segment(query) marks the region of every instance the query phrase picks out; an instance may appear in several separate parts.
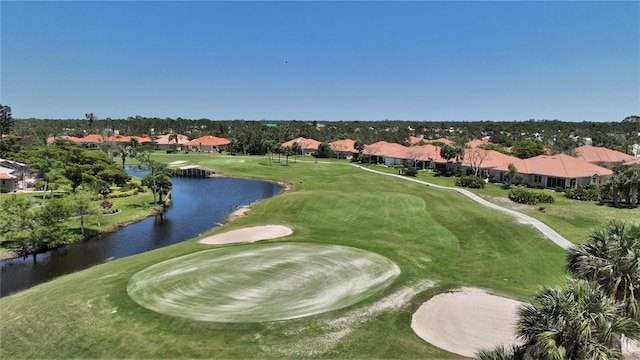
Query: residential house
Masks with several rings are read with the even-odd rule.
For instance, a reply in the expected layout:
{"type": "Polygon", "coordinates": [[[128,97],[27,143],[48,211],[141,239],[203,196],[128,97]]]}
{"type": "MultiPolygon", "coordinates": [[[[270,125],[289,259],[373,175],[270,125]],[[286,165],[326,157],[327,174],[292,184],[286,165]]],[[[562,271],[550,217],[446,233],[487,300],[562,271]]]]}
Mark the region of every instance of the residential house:
{"type": "Polygon", "coordinates": [[[285,147],[293,145],[293,143],[298,143],[301,149],[299,155],[307,156],[308,155],[313,155],[318,149],[320,142],[316,140],[312,139],[307,139],[303,137],[298,137],[298,138],[282,143],[282,147],[285,147]]]}
{"type": "MultiPolygon", "coordinates": [[[[521,182],[533,184],[541,184],[545,187],[550,189],[561,188],[574,188],[591,184],[602,185],[606,183],[608,177],[612,174],[612,170],[587,162],[582,159],[573,157],[565,154],[558,154],[554,155],[541,155],[527,159],[523,159],[513,163],[517,171],[517,179],[521,182]]],[[[492,171],[497,181],[501,182],[506,181],[506,174],[508,171],[508,164],[495,167],[492,171]]]]}
{"type": "Polygon", "coordinates": [[[633,160],[635,158],[630,155],[603,147],[596,147],[588,145],[584,145],[576,148],[575,151],[577,157],[582,159],[587,162],[611,169],[614,165],[633,160]]]}
{"type": "Polygon", "coordinates": [[[190,140],[187,136],[179,134],[165,134],[158,136],[153,136],[147,141],[143,142],[140,144],[153,146],[152,147],[157,150],[171,150],[175,145],[175,149],[179,151],[183,149],[181,148],[190,140]],[[177,138],[173,138],[174,135],[177,138]]]}
{"type": "Polygon", "coordinates": [[[380,163],[389,166],[400,164],[404,164],[404,160],[406,160],[406,151],[407,147],[403,145],[395,143],[391,143],[384,141],[380,141],[372,144],[367,145],[366,144],[362,154],[369,156],[371,163],[380,163]]]}
{"type": "Polygon", "coordinates": [[[21,189],[26,188],[26,180],[31,177],[31,173],[29,165],[5,159],[0,159],[0,187],[4,187],[10,190],[21,189]]]}
{"type": "Polygon", "coordinates": [[[207,135],[192,140],[185,143],[184,145],[188,147],[192,151],[209,153],[212,152],[220,152],[226,148],[230,144],[230,140],[223,138],[207,135]]]}
{"type": "Polygon", "coordinates": [[[476,147],[466,149],[463,159],[459,165],[459,172],[465,175],[475,175],[475,170],[478,169],[478,175],[484,177],[490,176],[491,170],[503,166],[508,166],[509,163],[515,163],[521,160],[521,159],[492,150],[487,150],[476,147]]]}
{"type": "Polygon", "coordinates": [[[355,141],[350,139],[345,139],[343,140],[339,140],[329,143],[330,148],[338,159],[350,159],[359,152],[354,148],[355,141]]]}
{"type": "Polygon", "coordinates": [[[16,176],[13,175],[9,173],[9,169],[1,168],[0,166],[0,192],[7,192],[5,191],[11,192],[17,190],[17,181],[16,176]]]}

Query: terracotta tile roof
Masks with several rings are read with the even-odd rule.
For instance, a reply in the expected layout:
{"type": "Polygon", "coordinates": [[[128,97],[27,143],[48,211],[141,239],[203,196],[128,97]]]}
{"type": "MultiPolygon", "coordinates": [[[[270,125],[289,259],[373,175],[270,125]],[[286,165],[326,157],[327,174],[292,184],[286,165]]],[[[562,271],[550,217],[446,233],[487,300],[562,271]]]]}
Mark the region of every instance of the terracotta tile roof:
{"type": "Polygon", "coordinates": [[[79,139],[81,143],[100,143],[104,141],[105,141],[105,139],[102,135],[96,134],[89,134],[84,137],[79,139]]]}
{"type": "Polygon", "coordinates": [[[81,138],[74,137],[70,136],[62,135],[63,136],[58,136],[48,137],[47,140],[47,144],[51,144],[55,142],[55,140],[59,139],[68,140],[76,143],[80,143],[82,142],[81,138]]]}
{"type": "MultiPolygon", "coordinates": [[[[177,134],[178,140],[177,138],[178,142],[174,139],[169,140],[169,137],[173,134],[166,134],[158,136],[155,140],[155,143],[159,145],[181,144],[179,145],[186,144],[189,140],[189,139],[186,135],[177,134]]],[[[153,139],[151,139],[147,142],[153,142],[153,139]]]]}
{"type": "Polygon", "coordinates": [[[425,140],[426,143],[430,143],[439,142],[449,145],[453,145],[454,143],[454,142],[448,139],[444,138],[437,138],[439,139],[429,140],[425,140]]]}
{"type": "MultiPolygon", "coordinates": [[[[516,168],[518,173],[525,174],[530,174],[543,175],[564,178],[574,178],[589,177],[595,174],[602,176],[607,176],[613,174],[610,169],[604,168],[585,161],[579,158],[575,158],[564,154],[558,154],[556,155],[540,155],[532,158],[520,160],[513,163],[516,168]]],[[[495,170],[502,171],[508,171],[508,164],[495,167],[495,170]]]]}
{"type": "Polygon", "coordinates": [[[485,138],[472,140],[466,143],[465,145],[470,148],[476,148],[483,145],[487,145],[491,143],[490,140],[491,139],[487,137],[483,137],[485,138]]]}
{"type": "Polygon", "coordinates": [[[294,142],[296,142],[300,145],[301,149],[310,149],[317,150],[320,143],[319,141],[312,139],[307,139],[303,137],[301,137],[282,143],[282,146],[285,147],[293,145],[294,142]]]}
{"type": "Polygon", "coordinates": [[[629,160],[626,160],[622,162],[623,165],[636,166],[640,166],[640,157],[636,157],[629,160]]]}
{"type": "Polygon", "coordinates": [[[192,140],[185,143],[185,145],[192,146],[202,145],[215,146],[223,146],[231,144],[229,139],[212,136],[208,135],[210,136],[203,136],[192,140]]]}
{"type": "Polygon", "coordinates": [[[410,145],[414,145],[419,143],[422,142],[428,142],[428,140],[424,140],[426,139],[420,137],[410,136],[407,141],[410,145]]]}
{"type": "Polygon", "coordinates": [[[625,161],[629,161],[634,159],[634,157],[621,152],[602,147],[596,147],[588,145],[585,145],[575,148],[576,154],[585,161],[592,163],[620,163],[625,161]]]}
{"type": "Polygon", "coordinates": [[[472,152],[474,152],[480,156],[484,156],[485,157],[480,164],[479,168],[487,169],[496,168],[502,166],[508,166],[509,163],[515,163],[521,160],[519,158],[501,153],[497,151],[491,150],[486,150],[478,148],[471,149],[466,149],[464,159],[463,157],[462,165],[472,167],[471,161],[473,156],[472,152]]]}
{"type": "Polygon", "coordinates": [[[338,152],[347,152],[356,153],[357,151],[354,147],[355,141],[350,139],[345,139],[343,140],[339,140],[329,143],[331,150],[338,152]]]}
{"type": "Polygon", "coordinates": [[[7,180],[14,179],[17,177],[13,175],[12,175],[4,169],[0,169],[0,180],[7,180]]]}
{"type": "Polygon", "coordinates": [[[406,151],[407,147],[400,144],[395,143],[391,143],[384,141],[380,141],[369,145],[365,145],[364,154],[376,156],[380,156],[397,157],[394,155],[400,155],[401,151],[406,151]]]}

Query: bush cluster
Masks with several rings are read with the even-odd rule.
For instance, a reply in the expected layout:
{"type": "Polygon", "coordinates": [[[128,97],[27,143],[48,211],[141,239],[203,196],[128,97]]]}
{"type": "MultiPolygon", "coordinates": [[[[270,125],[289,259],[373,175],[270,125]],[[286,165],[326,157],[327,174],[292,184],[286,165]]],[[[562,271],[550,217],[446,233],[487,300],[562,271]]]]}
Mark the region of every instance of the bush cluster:
{"type": "Polygon", "coordinates": [[[540,203],[553,203],[555,200],[552,195],[541,192],[529,190],[525,188],[518,188],[510,191],[508,197],[513,201],[518,203],[529,204],[534,205],[540,203]]]}
{"type": "Polygon", "coordinates": [[[458,186],[472,188],[484,188],[486,182],[482,179],[474,176],[463,176],[456,179],[455,185],[458,186]]]}
{"type": "Polygon", "coordinates": [[[593,184],[586,188],[581,187],[577,188],[565,189],[565,197],[572,199],[584,201],[600,201],[602,197],[600,190],[597,185],[593,184]]]}
{"type": "Polygon", "coordinates": [[[139,192],[138,191],[134,189],[134,190],[123,191],[119,191],[113,192],[107,195],[106,198],[119,198],[131,196],[135,195],[139,192]]]}
{"type": "Polygon", "coordinates": [[[416,176],[417,174],[417,169],[414,167],[408,167],[403,170],[403,174],[407,176],[416,176]]]}

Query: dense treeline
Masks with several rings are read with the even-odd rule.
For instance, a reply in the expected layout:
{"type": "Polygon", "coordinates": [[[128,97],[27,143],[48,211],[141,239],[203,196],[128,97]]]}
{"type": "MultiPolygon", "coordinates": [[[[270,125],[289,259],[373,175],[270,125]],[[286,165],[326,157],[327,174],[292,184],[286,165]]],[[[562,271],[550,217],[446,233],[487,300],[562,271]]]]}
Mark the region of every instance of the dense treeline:
{"type": "Polygon", "coordinates": [[[12,124],[11,133],[21,138],[23,142],[34,141],[42,143],[47,137],[62,134],[80,137],[90,133],[112,133],[116,131],[123,135],[142,135],[176,133],[187,135],[191,138],[208,135],[237,139],[243,151],[249,153],[266,153],[266,149],[258,144],[266,138],[280,142],[284,142],[300,136],[327,142],[346,138],[359,139],[366,143],[381,141],[404,143],[409,136],[423,137],[427,139],[445,138],[458,138],[465,141],[489,136],[494,143],[510,146],[522,140],[535,140],[559,152],[567,151],[583,144],[585,138],[590,138],[593,146],[603,146],[629,153],[631,144],[637,141],[637,135],[640,131],[640,117],[629,116],[619,122],[564,122],[557,120],[451,122],[447,121],[304,121],[293,120],[281,121],[214,120],[202,119],[194,120],[184,119],[133,117],[126,119],[98,119],[92,114],[87,114],[85,119],[56,120],[44,119],[29,119],[15,120],[12,124]]]}

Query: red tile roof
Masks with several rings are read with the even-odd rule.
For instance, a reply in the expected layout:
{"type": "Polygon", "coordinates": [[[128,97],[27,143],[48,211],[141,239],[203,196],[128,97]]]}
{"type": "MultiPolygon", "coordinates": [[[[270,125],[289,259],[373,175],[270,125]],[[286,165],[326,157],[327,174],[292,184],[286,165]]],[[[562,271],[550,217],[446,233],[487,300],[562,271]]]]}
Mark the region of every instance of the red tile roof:
{"type": "Polygon", "coordinates": [[[336,152],[349,152],[353,153],[357,152],[354,147],[355,141],[350,139],[346,139],[342,140],[339,140],[329,143],[331,150],[335,151],[336,152]]]}
{"type": "MultiPolygon", "coordinates": [[[[574,178],[589,177],[595,174],[602,176],[607,176],[613,174],[610,169],[604,168],[585,161],[582,159],[576,158],[563,154],[555,155],[540,155],[532,158],[520,160],[513,163],[516,168],[518,173],[525,174],[533,174],[550,176],[562,178],[574,178]]],[[[508,171],[508,164],[495,167],[495,170],[502,171],[508,171]]]]}
{"type": "Polygon", "coordinates": [[[10,174],[7,172],[0,170],[0,179],[3,180],[8,180],[17,178],[15,176],[10,174]]]}
{"type": "Polygon", "coordinates": [[[317,150],[320,143],[319,141],[312,139],[307,139],[303,137],[301,137],[282,143],[282,146],[285,147],[293,145],[294,142],[296,142],[300,145],[301,149],[310,149],[317,150]]]}
{"type": "Polygon", "coordinates": [[[625,161],[630,161],[634,159],[634,157],[621,152],[602,147],[596,147],[588,145],[584,145],[576,148],[575,151],[577,155],[585,161],[592,163],[621,163],[625,161]]]}
{"type": "MultiPolygon", "coordinates": [[[[178,139],[177,140],[173,139],[169,140],[169,137],[173,136],[172,135],[172,134],[166,134],[158,136],[155,140],[155,143],[160,145],[181,144],[179,145],[186,144],[189,140],[189,139],[186,135],[177,134],[178,139]]],[[[150,139],[149,142],[153,142],[153,139],[150,139]]]]}
{"type": "MultiPolygon", "coordinates": [[[[484,158],[478,167],[482,168],[496,168],[502,166],[508,166],[509,163],[515,163],[521,160],[519,158],[501,153],[497,151],[491,150],[486,150],[479,148],[474,148],[470,149],[466,149],[464,157],[462,163],[463,166],[472,166],[472,161],[474,156],[484,157],[484,158]]],[[[476,164],[478,164],[478,160],[476,160],[476,164]]]]}
{"type": "Polygon", "coordinates": [[[365,145],[363,153],[369,155],[377,156],[381,156],[396,157],[395,155],[400,155],[401,151],[406,151],[407,147],[396,143],[391,143],[384,141],[380,141],[369,145],[365,145]]]}
{"type": "Polygon", "coordinates": [[[223,146],[231,144],[229,139],[212,136],[203,136],[198,138],[197,138],[187,142],[185,145],[192,146],[202,145],[215,146],[223,146]]]}

